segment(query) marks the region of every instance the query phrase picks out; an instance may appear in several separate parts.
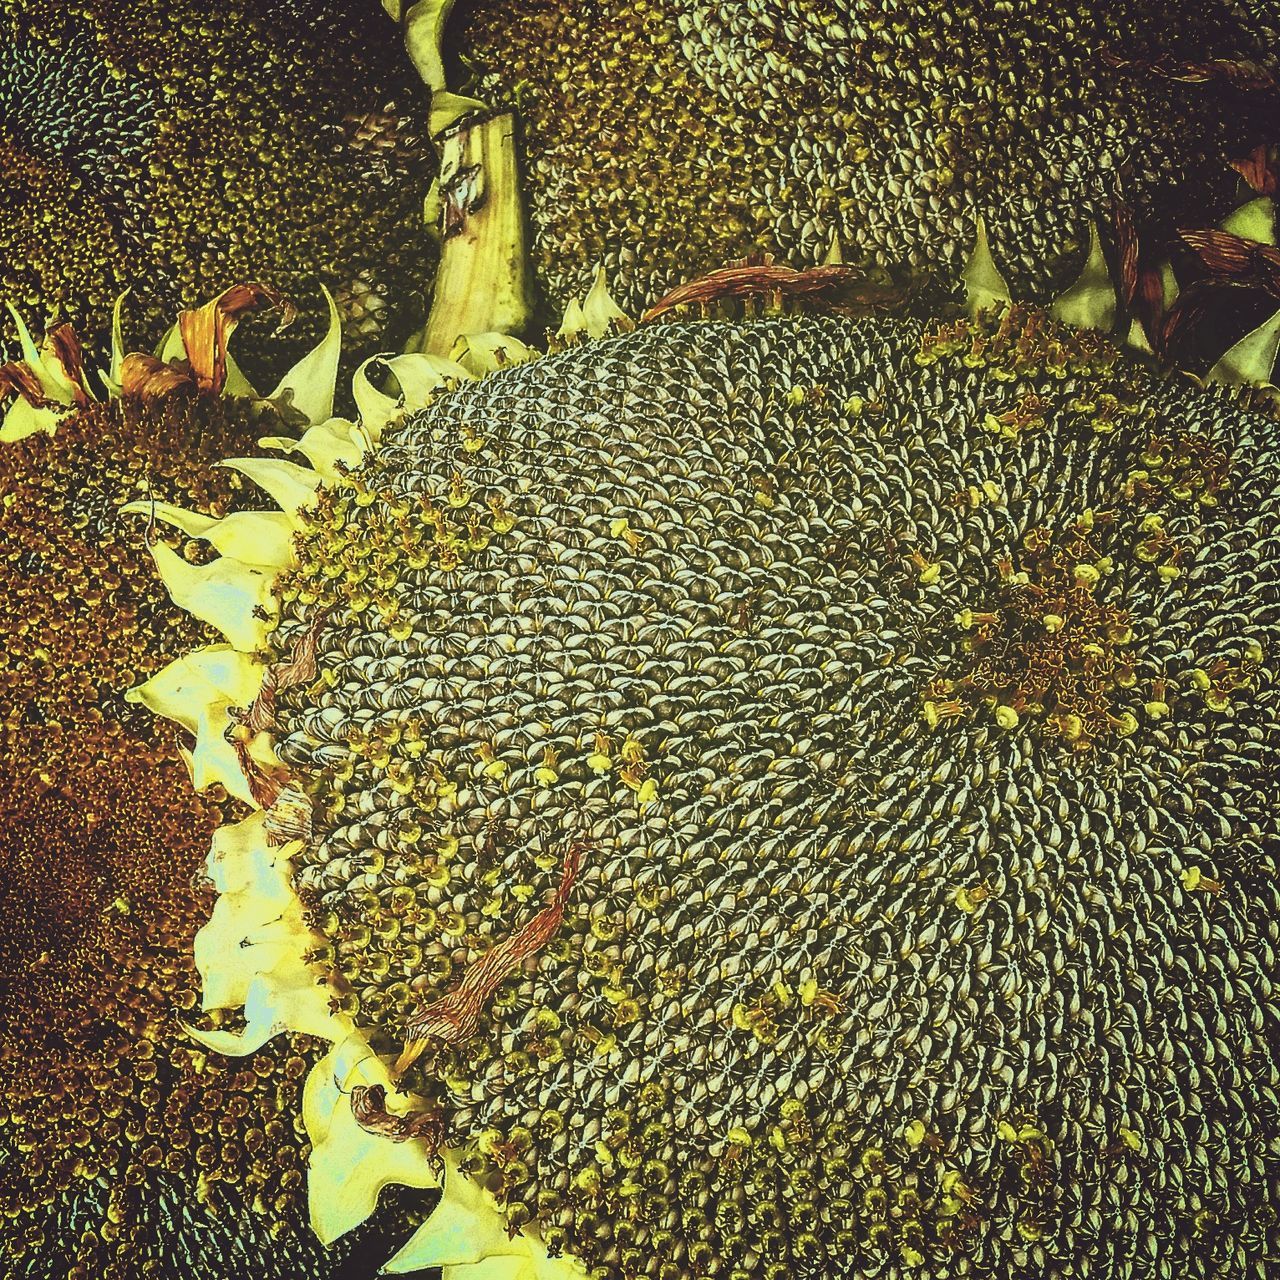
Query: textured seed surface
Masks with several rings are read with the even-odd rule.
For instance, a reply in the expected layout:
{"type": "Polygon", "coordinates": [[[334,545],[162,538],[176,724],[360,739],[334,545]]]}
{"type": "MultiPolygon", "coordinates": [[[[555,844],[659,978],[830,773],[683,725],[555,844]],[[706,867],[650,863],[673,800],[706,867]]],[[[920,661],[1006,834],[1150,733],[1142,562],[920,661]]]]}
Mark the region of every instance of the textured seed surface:
{"type": "Polygon", "coordinates": [[[1235,188],[1223,162],[1240,146],[1241,106],[1225,106],[1213,90],[1118,73],[1101,60],[1103,49],[1138,57],[1252,57],[1267,46],[1259,23],[1222,4],[1062,2],[1025,6],[981,0],[941,8],[908,0],[756,0],[728,5],[699,0],[606,0],[590,5],[534,0],[515,14],[503,0],[476,0],[459,8],[454,25],[484,95],[518,97],[529,128],[531,204],[540,266],[553,304],[583,291],[597,260],[603,261],[625,307],[638,311],[674,284],[759,246],[801,266],[818,261],[837,232],[849,257],[956,279],[972,243],[975,214],[984,215],[996,255],[1022,296],[1046,296],[1083,253],[1090,219],[1101,219],[1116,188],[1153,215],[1157,232],[1191,216],[1200,221],[1235,188]]]}
{"type": "MultiPolygon", "coordinates": [[[[193,794],[175,734],[123,699],[123,692],[159,670],[175,650],[218,639],[168,601],[145,552],[146,520],[119,514],[121,504],[144,494],[224,513],[244,494],[231,474],[213,464],[224,455],[250,453],[267,424],[242,402],[176,400],[141,411],[101,405],[71,416],[52,438],[40,434],[0,449],[0,653],[0,1274],[37,1280],[161,1280],[194,1274],[206,1279],[368,1276],[406,1225],[404,1203],[326,1255],[307,1224],[304,1181],[308,1148],[299,1117],[303,1077],[323,1049],[305,1038],[283,1037],[246,1062],[200,1052],[180,1023],[199,1014],[192,939],[212,906],[200,874],[213,828],[235,815],[224,797],[193,794]]],[[[176,536],[174,549],[200,552],[176,536]]]]}
{"type": "MultiPolygon", "coordinates": [[[[127,287],[128,338],[141,349],[153,345],[180,306],[196,305],[232,283],[258,278],[305,299],[314,299],[317,279],[333,289],[342,313],[348,352],[399,343],[418,319],[415,300],[430,283],[435,251],[421,226],[421,205],[434,163],[415,114],[424,107],[420,84],[377,0],[252,0],[213,6],[183,2],[159,5],[147,0],[89,0],[52,6],[40,0],[7,0],[0,13],[0,293],[40,325],[57,310],[95,344],[107,329],[112,304],[127,287]]],[[[301,350],[324,311],[309,305],[290,336],[301,350]]],[[[240,349],[252,368],[267,328],[244,330],[240,349]]],[[[15,354],[7,320],[0,334],[0,353],[15,354]]]]}
{"type": "Polygon", "coordinates": [[[352,1012],[393,1052],[409,1014],[446,994],[481,956],[551,902],[568,841],[589,843],[559,934],[500,988],[471,1040],[430,1042],[409,1080],[441,1102],[465,1167],[496,1188],[513,1227],[527,1221],[607,1276],[970,1274],[1264,1276],[1277,1244],[1276,847],[1279,436],[1275,419],[1225,396],[1153,379],[1093,339],[1057,331],[1039,312],[1016,310],[1001,325],[795,319],[650,327],[451,390],[390,434],[373,460],[323,497],[283,591],[282,647],[323,607],[316,684],[281,696],[281,754],[314,795],[318,827],[297,874],[352,1012]]]}

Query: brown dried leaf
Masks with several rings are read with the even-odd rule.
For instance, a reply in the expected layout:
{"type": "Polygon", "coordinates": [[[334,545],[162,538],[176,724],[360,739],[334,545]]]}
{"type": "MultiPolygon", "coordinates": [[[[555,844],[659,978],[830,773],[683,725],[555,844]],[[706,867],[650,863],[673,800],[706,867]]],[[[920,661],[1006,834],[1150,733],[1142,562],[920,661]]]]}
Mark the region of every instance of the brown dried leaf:
{"type": "Polygon", "coordinates": [[[1280,248],[1267,245],[1217,229],[1179,230],[1179,238],[1194,253],[1213,279],[1238,285],[1258,287],[1280,298],[1280,248]]]}
{"type": "Polygon", "coordinates": [[[486,1004],[501,982],[552,939],[560,928],[566,903],[580,868],[582,856],[590,846],[576,840],[569,845],[564,856],[561,880],[550,903],[522,927],[494,946],[471,965],[453,989],[408,1019],[405,1028],[405,1047],[393,1070],[398,1076],[419,1054],[431,1038],[451,1043],[462,1043],[475,1034],[486,1004]]]}
{"type": "Polygon", "coordinates": [[[1280,188],[1280,154],[1275,147],[1260,142],[1247,156],[1229,162],[1232,168],[1237,170],[1251,189],[1262,196],[1274,196],[1280,188]]]}
{"type": "Polygon", "coordinates": [[[1280,91],[1280,83],[1266,67],[1250,60],[1213,59],[1202,62],[1197,62],[1164,56],[1154,59],[1124,58],[1104,49],[1100,55],[1105,63],[1121,70],[1131,71],[1170,81],[1191,84],[1222,84],[1242,93],[1274,93],[1280,91]]]}
{"type": "Polygon", "coordinates": [[[741,264],[718,269],[672,290],[644,313],[640,323],[650,322],[676,307],[690,305],[710,305],[720,301],[764,298],[773,300],[798,299],[830,305],[833,309],[878,310],[899,306],[909,295],[909,290],[895,285],[879,284],[868,279],[858,268],[841,264],[831,264],[800,270],[745,259],[741,264]]]}
{"type": "Polygon", "coordinates": [[[169,363],[147,353],[131,353],[124,358],[120,371],[121,392],[123,397],[151,401],[179,390],[194,390],[196,383],[189,366],[184,362],[169,363]]]}
{"type": "Polygon", "coordinates": [[[10,393],[17,394],[33,407],[39,408],[48,403],[43,393],[39,380],[27,364],[21,360],[0,365],[0,399],[10,393]]]}
{"type": "Polygon", "coordinates": [[[52,326],[46,334],[43,345],[46,351],[58,361],[70,382],[74,402],[82,408],[93,402],[87,388],[87,374],[83,357],[83,349],[71,324],[65,321],[52,326]]]}

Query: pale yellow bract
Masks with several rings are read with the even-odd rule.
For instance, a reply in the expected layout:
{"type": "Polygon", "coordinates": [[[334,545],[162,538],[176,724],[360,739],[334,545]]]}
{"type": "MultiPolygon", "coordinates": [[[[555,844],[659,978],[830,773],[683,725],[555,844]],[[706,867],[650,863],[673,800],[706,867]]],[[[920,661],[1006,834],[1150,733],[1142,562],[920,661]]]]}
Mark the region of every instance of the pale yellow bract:
{"type": "MultiPolygon", "coordinates": [[[[304,958],[323,940],[308,927],[291,879],[295,845],[273,846],[226,734],[230,708],[248,706],[260,689],[265,668],[255,655],[265,646],[267,630],[261,615],[270,605],[275,577],[293,564],[292,536],[320,485],[338,479],[340,466],[355,467],[394,420],[425,403],[435,391],[535,354],[507,335],[484,334],[459,342],[457,361],[421,354],[382,357],[376,363],[400,385],[401,396],[392,398],[373,385],[370,361],[355,373],[356,423],[331,416],[341,339],[332,306],[329,332],[266,399],[305,422],[301,436],[264,438],[263,446],[302,454],[309,466],[267,459],[234,459],[231,464],[273,498],[277,509],[231,514],[219,520],[167,504],[131,503],[125,510],[166,522],[221,553],[206,565],[191,565],[161,542],[151,548],[157,570],[174,602],[221,632],[228,641],[179,657],[126,697],[185,728],[196,740],[189,759],[197,789],[217,783],[256,811],[215,833],[206,869],[219,895],[211,917],[194,940],[204,1011],[242,1009],[242,1030],[187,1028],[206,1049],[232,1056],[250,1055],[275,1036],[292,1031],[328,1040],[333,1047],[314,1067],[304,1088],[303,1119],[312,1146],[308,1185],[311,1224],[326,1245],[356,1227],[374,1211],[380,1190],[391,1184],[430,1189],[438,1185],[430,1152],[420,1139],[399,1143],[361,1128],[351,1113],[350,1090],[357,1085],[384,1085],[394,1112],[419,1109],[423,1100],[397,1093],[390,1072],[349,1016],[336,1011],[336,994],[325,971],[304,958]]],[[[447,1151],[441,1199],[433,1214],[384,1268],[393,1273],[439,1265],[450,1280],[551,1280],[584,1274],[576,1260],[549,1258],[537,1237],[523,1232],[509,1239],[503,1217],[486,1189],[459,1173],[447,1151]]],[[[249,748],[260,764],[276,764],[268,734],[259,734],[249,748]]],[[[589,311],[607,317],[611,304],[598,298],[589,311]]]]}

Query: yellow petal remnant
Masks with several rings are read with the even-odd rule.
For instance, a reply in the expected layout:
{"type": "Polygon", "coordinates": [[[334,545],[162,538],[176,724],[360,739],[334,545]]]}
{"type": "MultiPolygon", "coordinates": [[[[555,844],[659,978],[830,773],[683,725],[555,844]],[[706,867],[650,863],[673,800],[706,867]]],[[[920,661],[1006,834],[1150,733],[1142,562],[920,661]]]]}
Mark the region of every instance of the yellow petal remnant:
{"type": "Polygon", "coordinates": [[[312,470],[283,460],[259,458],[234,458],[225,460],[218,465],[238,471],[256,484],[288,515],[294,515],[310,504],[321,481],[319,474],[312,470]]]}
{"type": "Polygon", "coordinates": [[[566,304],[560,327],[555,336],[562,341],[574,341],[580,338],[586,331],[586,323],[581,300],[572,296],[566,304]]]}
{"type": "Polygon", "coordinates": [[[260,688],[263,666],[229,645],[208,646],[175,660],[146,682],[126,692],[126,701],[144,705],[156,715],[173,720],[196,737],[192,758],[194,785],[201,791],[216,782],[222,784],[230,794],[253,805],[254,801],[234,750],[224,737],[228,706],[249,706],[260,688]]]}
{"type": "MultiPolygon", "coordinates": [[[[203,981],[202,1004],[206,1009],[244,1004],[245,1029],[239,1032],[186,1027],[188,1033],[205,1047],[230,1056],[248,1056],[279,1033],[293,1031],[334,1041],[345,1038],[351,1032],[350,1020],[335,1012],[337,992],[304,958],[319,939],[306,925],[300,900],[292,888],[291,855],[298,851],[298,843],[273,848],[265,839],[265,820],[250,819],[232,833],[232,844],[220,846],[224,858],[229,847],[235,850],[234,872],[246,878],[241,888],[220,894],[211,918],[195,937],[195,959],[203,981]]],[[[215,839],[213,859],[221,850],[215,839]]]]}
{"type": "Polygon", "coordinates": [[[468,335],[459,338],[450,357],[471,375],[478,377],[508,365],[522,363],[535,358],[539,353],[517,339],[504,333],[491,331],[487,333],[468,335]]]}
{"type": "Polygon", "coordinates": [[[189,511],[171,504],[139,500],[121,507],[121,513],[149,516],[179,529],[191,538],[206,541],[221,554],[251,565],[282,569],[292,565],[294,558],[291,542],[294,523],[280,511],[237,512],[220,519],[189,511]]]}
{"type": "Polygon", "coordinates": [[[597,264],[592,285],[582,305],[583,326],[590,337],[597,339],[604,337],[611,333],[627,333],[635,327],[635,322],[622,311],[610,293],[602,264],[597,264]]]}
{"type": "Polygon", "coordinates": [[[263,447],[286,452],[300,452],[313,468],[327,481],[332,482],[339,478],[341,466],[350,469],[358,467],[367,452],[362,434],[354,424],[344,419],[332,418],[325,422],[312,426],[298,440],[291,437],[264,437],[257,442],[263,447]]]}
{"type": "Polygon", "coordinates": [[[364,1037],[354,1031],[342,1039],[312,1068],[303,1094],[303,1118],[312,1147],[308,1178],[311,1225],[326,1246],[366,1220],[374,1212],[381,1189],[394,1184],[423,1188],[439,1186],[429,1145],[421,1138],[399,1143],[360,1127],[352,1113],[349,1094],[356,1085],[385,1087],[390,1111],[413,1111],[425,1105],[421,1100],[395,1093],[389,1070],[373,1053],[364,1037]]]}
{"type": "Polygon", "coordinates": [[[150,549],[160,576],[175,605],[220,630],[233,647],[243,653],[253,653],[265,644],[266,624],[260,615],[270,603],[272,579],[264,570],[224,556],[204,565],[191,565],[164,542],[157,541],[150,549]]]}
{"type": "Polygon", "coordinates": [[[383,1267],[384,1273],[397,1274],[434,1266],[443,1267],[445,1276],[499,1280],[506,1277],[534,1280],[573,1280],[586,1274],[585,1266],[573,1257],[550,1258],[538,1237],[524,1232],[509,1236],[503,1216],[491,1194],[475,1180],[461,1175],[452,1159],[446,1156],[446,1171],[442,1197],[434,1213],[383,1267]]]}
{"type": "Polygon", "coordinates": [[[54,433],[60,421],[77,407],[91,402],[95,397],[88,391],[80,344],[68,324],[58,324],[51,328],[38,349],[18,310],[9,304],[9,310],[17,327],[23,359],[0,367],[0,398],[10,392],[16,393],[16,398],[0,422],[0,443],[10,443],[39,432],[54,433]]]}
{"type": "Polygon", "coordinates": [[[342,340],[340,318],[335,301],[328,289],[320,285],[329,310],[329,326],[322,340],[287,372],[267,398],[288,415],[299,416],[308,424],[314,426],[332,417],[342,340]]]}

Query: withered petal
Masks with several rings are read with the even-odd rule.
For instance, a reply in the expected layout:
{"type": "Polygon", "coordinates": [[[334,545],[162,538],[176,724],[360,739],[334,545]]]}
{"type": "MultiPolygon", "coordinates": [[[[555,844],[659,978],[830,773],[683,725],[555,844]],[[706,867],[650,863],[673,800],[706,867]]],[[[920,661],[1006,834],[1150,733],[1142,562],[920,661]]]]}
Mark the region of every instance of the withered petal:
{"type": "Polygon", "coordinates": [[[121,393],[123,397],[152,401],[178,390],[194,390],[198,384],[189,365],[184,362],[169,363],[149,354],[136,352],[125,356],[120,368],[121,393]]]}
{"type": "Polygon", "coordinates": [[[204,393],[220,394],[227,380],[227,344],[231,334],[243,317],[264,304],[282,311],[281,330],[293,321],[297,308],[273,287],[259,283],[247,283],[233,286],[201,307],[181,311],[178,320],[179,329],[197,389],[204,393]]]}

